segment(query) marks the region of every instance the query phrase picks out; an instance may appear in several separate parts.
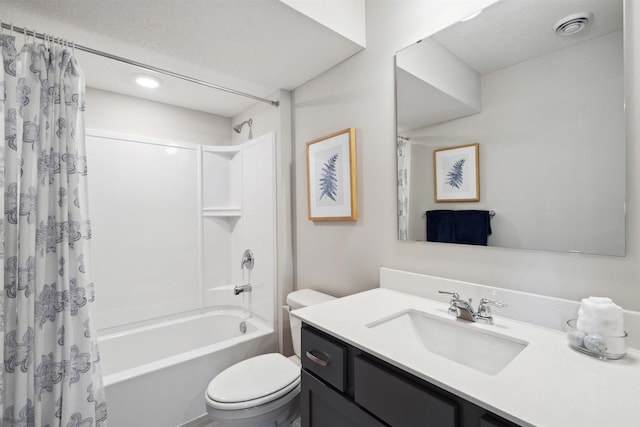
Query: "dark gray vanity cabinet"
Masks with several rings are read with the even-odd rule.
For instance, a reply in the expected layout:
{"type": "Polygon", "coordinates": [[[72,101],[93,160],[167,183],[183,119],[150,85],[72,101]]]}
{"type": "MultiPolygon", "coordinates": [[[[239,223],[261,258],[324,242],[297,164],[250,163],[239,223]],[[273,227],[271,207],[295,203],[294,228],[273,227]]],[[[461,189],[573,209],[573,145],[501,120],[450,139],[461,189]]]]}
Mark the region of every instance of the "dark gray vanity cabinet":
{"type": "Polygon", "coordinates": [[[381,426],[404,427],[420,426],[445,427],[516,427],[516,425],[497,416],[476,405],[397,368],[306,324],[302,327],[302,375],[301,406],[303,427],[377,427],[381,426]]]}

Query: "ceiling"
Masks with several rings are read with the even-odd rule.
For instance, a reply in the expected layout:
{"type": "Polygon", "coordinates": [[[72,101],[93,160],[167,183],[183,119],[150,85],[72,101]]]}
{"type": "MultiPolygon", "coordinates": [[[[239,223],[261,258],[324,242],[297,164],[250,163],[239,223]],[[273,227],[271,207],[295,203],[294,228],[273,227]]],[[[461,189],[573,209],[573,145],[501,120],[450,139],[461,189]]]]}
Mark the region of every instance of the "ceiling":
{"type": "Polygon", "coordinates": [[[502,0],[486,8],[478,17],[465,22],[460,22],[441,31],[432,37],[481,75],[501,69],[566,47],[622,29],[623,23],[623,0],[502,0]],[[578,12],[589,12],[593,14],[593,18],[584,30],[572,36],[557,36],[553,30],[554,24],[566,16],[578,12]]]}
{"type": "MultiPolygon", "coordinates": [[[[79,45],[261,97],[268,97],[280,89],[292,90],[359,51],[362,47],[277,0],[54,0],[0,0],[0,18],[3,22],[70,40],[79,45]]],[[[253,105],[257,101],[158,74],[162,82],[161,88],[154,91],[137,87],[131,76],[142,71],[138,68],[77,50],[76,54],[86,75],[87,86],[157,101],[231,118],[253,105]]],[[[18,35],[18,42],[22,42],[22,35],[18,35]]]]}

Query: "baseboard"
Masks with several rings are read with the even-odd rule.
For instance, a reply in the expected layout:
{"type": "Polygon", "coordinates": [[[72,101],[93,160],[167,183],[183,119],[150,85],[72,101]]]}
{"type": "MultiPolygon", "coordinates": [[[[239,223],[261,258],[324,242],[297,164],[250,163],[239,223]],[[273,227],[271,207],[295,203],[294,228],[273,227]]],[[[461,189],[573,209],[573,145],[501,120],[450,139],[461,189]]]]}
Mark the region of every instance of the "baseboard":
{"type": "Polygon", "coordinates": [[[206,413],[196,418],[176,427],[219,427],[219,424],[214,422],[210,419],[206,413]]]}

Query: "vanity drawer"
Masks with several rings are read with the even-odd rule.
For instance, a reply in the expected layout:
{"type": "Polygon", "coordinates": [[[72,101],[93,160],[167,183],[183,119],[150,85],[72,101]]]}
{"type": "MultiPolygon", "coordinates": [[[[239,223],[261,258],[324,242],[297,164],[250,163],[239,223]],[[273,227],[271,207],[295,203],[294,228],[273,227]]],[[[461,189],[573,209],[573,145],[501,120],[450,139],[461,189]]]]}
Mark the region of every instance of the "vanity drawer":
{"type": "Polygon", "coordinates": [[[311,372],[338,390],[342,392],[346,390],[347,383],[346,378],[346,366],[347,348],[345,344],[332,338],[325,334],[307,327],[303,327],[301,333],[301,353],[302,367],[306,370],[311,372]]]}
{"type": "Polygon", "coordinates": [[[458,404],[453,400],[438,394],[393,372],[370,360],[362,357],[356,357],[354,363],[354,382],[355,402],[369,411],[389,425],[406,427],[417,426],[454,427],[458,425],[458,404]]]}

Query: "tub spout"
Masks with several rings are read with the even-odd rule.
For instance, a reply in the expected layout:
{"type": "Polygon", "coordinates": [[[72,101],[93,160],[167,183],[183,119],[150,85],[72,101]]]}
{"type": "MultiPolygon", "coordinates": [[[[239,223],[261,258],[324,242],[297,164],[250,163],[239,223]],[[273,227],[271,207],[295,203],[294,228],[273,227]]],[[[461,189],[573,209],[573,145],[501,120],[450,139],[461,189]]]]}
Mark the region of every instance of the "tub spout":
{"type": "Polygon", "coordinates": [[[237,295],[244,292],[249,292],[253,289],[252,288],[251,284],[246,284],[242,285],[236,285],[234,288],[234,294],[237,295]]]}

